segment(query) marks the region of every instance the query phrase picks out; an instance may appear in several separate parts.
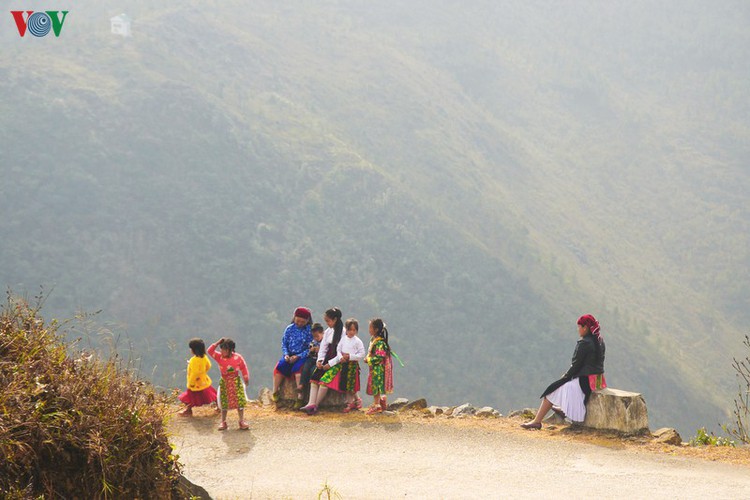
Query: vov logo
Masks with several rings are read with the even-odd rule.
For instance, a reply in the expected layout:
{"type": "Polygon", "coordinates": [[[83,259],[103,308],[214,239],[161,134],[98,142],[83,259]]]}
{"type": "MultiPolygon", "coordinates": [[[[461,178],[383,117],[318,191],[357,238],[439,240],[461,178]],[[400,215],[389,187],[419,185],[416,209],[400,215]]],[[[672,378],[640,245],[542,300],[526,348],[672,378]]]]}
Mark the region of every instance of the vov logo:
{"type": "Polygon", "coordinates": [[[20,36],[24,37],[27,31],[36,37],[43,37],[49,34],[52,30],[57,38],[59,37],[67,15],[69,11],[10,11],[15,21],[20,36]],[[62,17],[59,16],[62,12],[62,17]]]}

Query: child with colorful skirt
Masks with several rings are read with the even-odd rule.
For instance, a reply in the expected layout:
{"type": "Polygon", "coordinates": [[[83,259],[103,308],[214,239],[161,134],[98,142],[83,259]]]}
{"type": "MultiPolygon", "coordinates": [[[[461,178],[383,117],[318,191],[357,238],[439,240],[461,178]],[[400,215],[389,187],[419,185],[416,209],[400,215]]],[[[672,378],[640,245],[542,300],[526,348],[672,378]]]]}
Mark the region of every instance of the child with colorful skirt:
{"type": "Polygon", "coordinates": [[[337,354],[338,345],[343,336],[345,324],[342,320],[342,312],[338,307],[333,307],[325,311],[324,316],[324,320],[328,328],[324,331],[317,357],[316,366],[316,370],[311,374],[310,378],[311,382],[308,403],[300,409],[309,415],[313,415],[318,412],[318,407],[326,396],[328,387],[319,384],[321,377],[332,367],[328,364],[337,354]]]}
{"type": "Polygon", "coordinates": [[[303,388],[301,384],[301,371],[309,352],[309,344],[312,340],[311,328],[312,316],[310,309],[303,307],[298,307],[295,311],[291,322],[286,328],[282,338],[282,357],[275,367],[273,377],[273,393],[272,398],[275,403],[279,400],[281,384],[284,378],[294,378],[296,382],[297,396],[294,408],[299,409],[302,405],[303,388]]]}
{"type": "Polygon", "coordinates": [[[391,349],[388,342],[388,329],[381,318],[373,318],[369,324],[369,331],[371,338],[368,350],[368,354],[365,360],[370,369],[367,385],[367,394],[374,396],[374,404],[365,412],[369,415],[385,411],[387,407],[387,394],[393,393],[393,383],[391,349]]]}
{"type": "Polygon", "coordinates": [[[360,372],[359,361],[364,359],[365,355],[364,345],[357,335],[358,331],[358,320],[351,318],[345,321],[346,336],[341,338],[337,346],[337,355],[327,363],[332,367],[318,380],[320,385],[346,394],[346,405],[343,411],[346,413],[362,407],[362,401],[357,393],[360,389],[360,372]]]}
{"type": "Polygon", "coordinates": [[[180,394],[179,398],[187,407],[181,411],[177,413],[181,416],[192,417],[192,408],[196,406],[200,406],[216,402],[217,396],[216,390],[212,386],[212,381],[208,374],[211,364],[210,360],[206,356],[206,349],[204,341],[198,338],[194,338],[189,341],[189,347],[193,355],[188,362],[187,374],[186,391],[180,394]]]}
{"type": "Polygon", "coordinates": [[[218,398],[221,410],[221,423],[217,429],[222,431],[227,429],[226,417],[229,409],[238,409],[239,428],[245,430],[249,428],[249,424],[244,419],[244,410],[247,400],[245,387],[249,382],[249,371],[243,357],[235,352],[235,342],[229,338],[222,338],[209,347],[207,353],[215,359],[220,367],[221,375],[218,398]],[[219,353],[215,352],[217,348],[221,349],[219,353]]]}

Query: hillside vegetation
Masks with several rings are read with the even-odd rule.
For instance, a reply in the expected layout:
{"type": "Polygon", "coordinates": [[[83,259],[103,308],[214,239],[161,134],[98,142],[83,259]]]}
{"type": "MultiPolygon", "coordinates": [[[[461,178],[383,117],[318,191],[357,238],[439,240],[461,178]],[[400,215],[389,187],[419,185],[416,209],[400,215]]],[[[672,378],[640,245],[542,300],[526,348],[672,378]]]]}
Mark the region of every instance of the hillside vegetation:
{"type": "Polygon", "coordinates": [[[120,5],[135,21],[131,40],[109,35],[107,7],[90,1],[78,2],[59,40],[0,37],[7,49],[0,54],[0,209],[0,281],[18,291],[55,286],[47,306],[57,315],[101,309],[105,329],[125,332],[143,360],[144,371],[162,385],[181,385],[188,338],[232,336],[251,364],[254,388],[268,384],[284,326],[296,305],[310,305],[318,316],[332,304],[361,320],[382,315],[393,333],[393,346],[408,365],[395,374],[398,393],[454,403],[466,400],[503,409],[533,405],[541,389],[565,370],[575,341],[575,318],[590,311],[602,321],[610,385],[644,392],[653,424],[678,425],[684,434],[727,418],[733,387],[730,363],[750,320],[750,208],[747,8],[742,2],[595,5],[582,1],[555,6],[534,2],[315,2],[188,2],[170,8],[132,0],[120,5]]]}
{"type": "Polygon", "coordinates": [[[166,434],[164,419],[167,408],[163,397],[156,394],[149,385],[132,377],[117,358],[102,360],[89,356],[71,358],[69,350],[72,346],[62,342],[56,322],[45,324],[40,314],[40,302],[32,308],[23,300],[9,298],[0,313],[0,406],[0,495],[4,498],[187,498],[178,490],[179,468],[166,434]]]}

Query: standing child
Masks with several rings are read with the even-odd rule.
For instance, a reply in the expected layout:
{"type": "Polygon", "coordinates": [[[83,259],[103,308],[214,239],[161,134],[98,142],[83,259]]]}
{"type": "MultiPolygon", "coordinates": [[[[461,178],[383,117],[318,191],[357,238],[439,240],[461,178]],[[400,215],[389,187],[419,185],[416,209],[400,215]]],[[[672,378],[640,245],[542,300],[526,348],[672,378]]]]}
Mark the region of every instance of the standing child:
{"type": "Polygon", "coordinates": [[[388,329],[381,318],[373,318],[369,324],[369,332],[371,336],[366,362],[370,368],[367,386],[367,394],[374,396],[373,406],[367,411],[367,415],[383,412],[387,407],[387,394],[393,393],[393,384],[391,350],[388,341],[388,329]]]}
{"type": "Polygon", "coordinates": [[[219,365],[221,373],[221,378],[218,397],[221,409],[221,423],[217,430],[223,431],[227,429],[226,417],[229,409],[238,409],[239,428],[245,430],[250,427],[244,419],[244,410],[247,400],[245,387],[249,382],[249,372],[243,357],[235,352],[235,342],[229,338],[222,338],[209,347],[207,353],[215,359],[219,365]],[[220,353],[215,352],[218,346],[220,353]],[[240,379],[240,373],[244,381],[240,379]]]}
{"type": "Polygon", "coordinates": [[[311,374],[316,370],[317,356],[320,348],[320,344],[323,338],[324,330],[323,326],[319,323],[313,323],[311,330],[312,336],[313,338],[309,345],[308,354],[301,372],[301,384],[305,393],[306,391],[305,397],[309,397],[310,381],[311,374]]]}
{"type": "Polygon", "coordinates": [[[186,405],[186,408],[177,413],[181,416],[192,416],[192,407],[205,405],[216,402],[217,396],[216,390],[212,386],[211,378],[207,375],[211,365],[210,361],[206,355],[206,349],[204,341],[198,338],[194,338],[189,341],[189,347],[193,355],[188,363],[187,374],[187,389],[179,397],[180,401],[186,405]]]}

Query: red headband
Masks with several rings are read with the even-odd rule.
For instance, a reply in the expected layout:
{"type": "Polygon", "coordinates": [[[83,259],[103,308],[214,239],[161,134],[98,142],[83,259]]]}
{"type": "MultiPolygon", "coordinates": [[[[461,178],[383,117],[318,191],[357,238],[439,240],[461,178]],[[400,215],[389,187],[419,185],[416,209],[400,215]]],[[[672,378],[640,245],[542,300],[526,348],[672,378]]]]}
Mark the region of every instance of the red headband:
{"type": "Polygon", "coordinates": [[[309,320],[309,318],[310,320],[312,315],[310,309],[309,309],[305,307],[299,307],[294,311],[294,316],[309,320]]]}
{"type": "Polygon", "coordinates": [[[593,335],[598,336],[600,332],[600,326],[598,321],[590,314],[587,314],[582,316],[578,319],[577,324],[583,326],[588,327],[593,335]]]}

